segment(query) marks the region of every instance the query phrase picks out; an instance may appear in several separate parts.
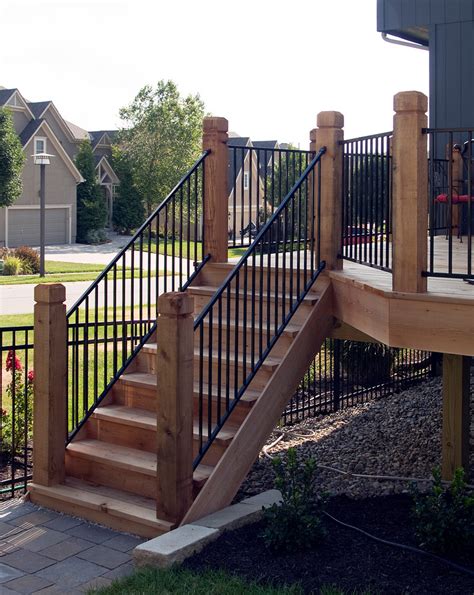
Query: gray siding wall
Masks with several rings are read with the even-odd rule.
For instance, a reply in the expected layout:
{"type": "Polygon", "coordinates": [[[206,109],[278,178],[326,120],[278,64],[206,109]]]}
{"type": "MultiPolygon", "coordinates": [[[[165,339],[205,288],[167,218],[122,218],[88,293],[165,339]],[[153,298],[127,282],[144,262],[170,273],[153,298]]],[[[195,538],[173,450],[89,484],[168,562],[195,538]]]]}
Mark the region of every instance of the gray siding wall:
{"type": "Polygon", "coordinates": [[[48,109],[43,117],[46,121],[61,144],[71,159],[73,159],[77,151],[76,149],[76,145],[70,141],[69,137],[65,134],[63,130],[50,110],[48,109]]]}
{"type": "Polygon", "coordinates": [[[474,0],[377,0],[377,29],[380,31],[394,31],[409,27],[452,23],[474,19],[474,0]]]}
{"type": "Polygon", "coordinates": [[[26,111],[15,109],[10,108],[13,118],[15,130],[18,135],[21,133],[31,120],[31,116],[26,111]]]}
{"type": "MultiPolygon", "coordinates": [[[[71,214],[72,234],[71,241],[75,243],[76,235],[76,192],[77,188],[75,179],[64,163],[62,159],[56,156],[46,168],[46,204],[72,205],[71,214]]],[[[27,158],[23,171],[23,190],[22,194],[15,204],[18,205],[39,205],[39,199],[40,177],[39,166],[35,166],[31,157],[32,151],[32,145],[30,142],[25,148],[25,154],[27,158]]],[[[4,245],[5,235],[4,208],[0,209],[0,246],[4,245]]]]}

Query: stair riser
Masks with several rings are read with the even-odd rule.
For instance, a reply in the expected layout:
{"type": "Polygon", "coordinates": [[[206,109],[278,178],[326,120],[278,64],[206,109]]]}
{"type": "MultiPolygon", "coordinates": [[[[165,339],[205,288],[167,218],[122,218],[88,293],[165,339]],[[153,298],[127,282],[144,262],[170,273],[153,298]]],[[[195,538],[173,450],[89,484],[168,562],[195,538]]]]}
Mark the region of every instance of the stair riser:
{"type": "MultiPolygon", "coordinates": [[[[156,453],[157,443],[156,431],[110,421],[96,419],[92,417],[89,422],[88,427],[88,437],[105,442],[136,449],[156,453]]],[[[203,463],[215,466],[225,450],[225,445],[215,442],[211,447],[203,463]]],[[[193,442],[193,456],[198,455],[199,444],[199,440],[196,436],[193,442]]]]}
{"type": "MultiPolygon", "coordinates": [[[[220,268],[214,265],[207,265],[193,284],[194,286],[205,285],[219,287],[231,271],[233,267],[220,268]]],[[[285,276],[285,287],[288,292],[290,290],[291,278],[293,278],[293,287],[296,288],[298,277],[297,273],[290,274],[288,267],[284,273],[280,266],[277,276],[274,269],[271,269],[270,276],[270,286],[274,288],[277,283],[281,291],[283,287],[283,276],[285,276]]],[[[255,272],[255,286],[258,291],[262,285],[265,290],[268,286],[268,271],[264,269],[263,286],[260,277],[260,270],[257,268],[255,272]]],[[[304,273],[299,273],[300,283],[300,287],[304,286],[305,281],[308,282],[310,277],[310,273],[309,269],[310,263],[307,259],[308,272],[305,278],[304,273]]],[[[248,270],[247,285],[251,289],[254,285],[254,279],[250,266],[248,270]]],[[[243,269],[239,281],[241,287],[244,279],[243,269]]],[[[304,267],[304,262],[301,258],[300,267],[304,267]]]]}
{"type": "MultiPolygon", "coordinates": [[[[113,387],[113,401],[117,404],[125,405],[129,407],[143,409],[149,411],[156,411],[156,391],[154,388],[140,387],[122,384],[119,382],[113,387]]],[[[247,415],[251,405],[246,403],[238,403],[232,414],[231,423],[234,425],[239,425],[247,415]]],[[[197,419],[198,413],[199,395],[195,392],[194,397],[194,412],[197,419]]],[[[217,397],[213,399],[212,411],[213,413],[213,421],[216,421],[217,397]]],[[[203,404],[203,409],[207,412],[208,403],[207,399],[204,395],[203,404]]],[[[222,408],[224,407],[225,397],[221,398],[223,403],[222,408]]]]}
{"type": "MultiPolygon", "coordinates": [[[[245,340],[245,350],[247,354],[251,354],[252,348],[252,336],[254,341],[253,348],[256,354],[260,347],[260,332],[256,329],[253,333],[251,328],[245,330],[240,328],[236,333],[235,328],[230,328],[229,337],[227,339],[227,329],[222,327],[220,335],[221,346],[223,350],[227,350],[227,341],[229,341],[231,352],[234,353],[235,341],[237,337],[239,353],[243,353],[245,340]]],[[[283,355],[288,349],[293,339],[290,335],[284,334],[280,338],[278,344],[278,353],[283,355]]],[[[217,325],[213,325],[212,330],[212,345],[216,351],[219,344],[219,329],[217,325]]],[[[205,348],[209,346],[209,341],[210,329],[209,325],[204,325],[203,339],[205,348]]],[[[200,345],[200,333],[194,333],[194,344],[197,349],[200,345]]],[[[262,333],[262,347],[265,347],[265,343],[267,338],[266,325],[262,333]]],[[[275,327],[272,327],[270,332],[273,333],[275,327]]],[[[275,350],[271,355],[275,355],[275,350]]]]}
{"type": "MultiPolygon", "coordinates": [[[[272,371],[261,367],[256,374],[252,381],[252,388],[255,390],[259,390],[263,389],[272,375],[272,371]]],[[[217,359],[212,364],[212,386],[216,388],[218,379],[218,363],[217,359]]],[[[221,363],[221,386],[224,387],[227,379],[227,367],[224,357],[221,363]]],[[[205,359],[203,362],[203,382],[208,384],[209,378],[209,362],[205,359]]],[[[229,369],[229,382],[231,387],[234,386],[235,380],[235,366],[230,362],[229,369]]],[[[238,370],[238,384],[242,383],[244,379],[243,372],[243,366],[239,363],[237,370],[238,370]]],[[[195,380],[199,379],[199,366],[200,366],[198,358],[195,358],[194,371],[195,380]]],[[[250,368],[247,362],[246,375],[248,376],[250,372],[250,368]]]]}
{"type": "Polygon", "coordinates": [[[88,520],[108,527],[115,530],[150,539],[163,534],[164,532],[157,529],[128,519],[120,518],[107,513],[107,511],[102,511],[94,510],[86,506],[82,506],[76,503],[69,502],[39,493],[33,490],[29,491],[30,501],[40,506],[47,508],[79,518],[84,518],[88,520]]]}
{"type": "Polygon", "coordinates": [[[156,477],[138,471],[127,469],[126,470],[110,461],[105,464],[70,454],[66,450],[66,474],[73,477],[146,497],[156,499],[157,488],[156,485],[156,477]]]}

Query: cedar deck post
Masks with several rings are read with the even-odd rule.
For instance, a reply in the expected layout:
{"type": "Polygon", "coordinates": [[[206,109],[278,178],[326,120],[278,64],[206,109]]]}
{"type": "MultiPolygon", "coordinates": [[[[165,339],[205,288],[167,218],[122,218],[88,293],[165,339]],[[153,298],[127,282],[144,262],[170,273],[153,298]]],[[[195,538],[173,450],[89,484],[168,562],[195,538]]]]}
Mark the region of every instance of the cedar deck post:
{"type": "Polygon", "coordinates": [[[469,443],[470,421],[470,357],[451,354],[443,354],[443,422],[442,445],[442,475],[444,480],[452,480],[455,469],[463,467],[467,473],[469,469],[469,443]]]}
{"type": "Polygon", "coordinates": [[[161,295],[158,299],[158,316],[157,383],[157,517],[169,521],[179,523],[192,504],[193,494],[193,320],[194,301],[192,297],[184,293],[170,292],[161,295]]]}
{"type": "Polygon", "coordinates": [[[67,328],[65,298],[66,294],[63,284],[40,284],[35,287],[34,294],[36,303],[34,307],[34,336],[35,340],[34,359],[35,380],[34,384],[33,457],[33,482],[40,485],[49,486],[63,482],[65,474],[65,449],[67,432],[66,423],[67,379],[67,328]]]}
{"type": "Polygon", "coordinates": [[[220,263],[227,262],[228,240],[228,190],[227,186],[228,156],[227,142],[228,138],[228,122],[225,118],[217,117],[206,117],[203,122],[203,151],[210,150],[210,153],[205,160],[204,203],[204,237],[203,256],[210,254],[213,262],[220,263]]]}
{"type": "Polygon", "coordinates": [[[400,92],[394,98],[393,173],[393,205],[392,282],[394,291],[407,292],[427,292],[427,279],[421,273],[427,269],[428,191],[427,148],[426,136],[422,132],[422,128],[427,128],[427,97],[418,91],[400,92]]]}
{"type": "MultiPolygon", "coordinates": [[[[340,144],[344,137],[343,127],[344,123],[344,117],[340,112],[332,111],[319,112],[317,119],[317,129],[312,130],[310,136],[311,141],[310,148],[315,152],[325,145],[327,150],[322,158],[321,171],[321,204],[320,208],[321,216],[320,226],[321,232],[320,242],[321,250],[320,259],[326,261],[326,268],[330,270],[343,269],[343,260],[339,258],[341,238],[341,228],[342,216],[341,201],[343,166],[343,148],[340,144]]],[[[318,213],[317,200],[318,185],[315,183],[314,214],[318,213]]]]}

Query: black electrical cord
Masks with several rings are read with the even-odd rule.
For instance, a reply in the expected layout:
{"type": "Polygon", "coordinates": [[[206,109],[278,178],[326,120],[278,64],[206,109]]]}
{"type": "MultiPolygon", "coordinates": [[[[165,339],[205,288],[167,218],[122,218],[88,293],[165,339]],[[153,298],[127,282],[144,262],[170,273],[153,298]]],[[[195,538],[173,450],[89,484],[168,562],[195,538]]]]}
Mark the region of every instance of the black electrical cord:
{"type": "Polygon", "coordinates": [[[325,515],[334,522],[340,525],[358,532],[371,539],[383,544],[426,556],[450,566],[461,572],[474,576],[474,570],[455,563],[449,560],[418,548],[383,539],[375,536],[359,528],[339,520],[328,513],[324,512],[325,515]]]}

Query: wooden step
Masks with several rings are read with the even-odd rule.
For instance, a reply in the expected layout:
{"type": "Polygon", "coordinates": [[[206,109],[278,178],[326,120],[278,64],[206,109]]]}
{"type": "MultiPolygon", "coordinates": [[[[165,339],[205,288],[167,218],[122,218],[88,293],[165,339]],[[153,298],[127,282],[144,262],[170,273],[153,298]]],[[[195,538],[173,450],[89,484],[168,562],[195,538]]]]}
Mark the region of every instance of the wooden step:
{"type": "MultiPolygon", "coordinates": [[[[151,498],[156,499],[157,468],[156,454],[145,451],[92,439],[85,439],[71,442],[66,449],[66,474],[84,480],[151,498]]],[[[204,465],[195,471],[195,488],[197,491],[202,484],[202,479],[213,469],[204,465]]]]}
{"type": "MultiPolygon", "coordinates": [[[[113,404],[97,408],[88,422],[88,438],[134,449],[144,450],[152,453],[156,453],[156,440],[157,426],[156,413],[148,410],[132,408],[126,406],[113,404]]],[[[227,426],[222,429],[206,455],[204,462],[215,466],[236,433],[237,428],[227,426]]],[[[195,421],[193,429],[193,456],[197,456],[199,449],[199,423],[195,421]]]]}
{"type": "Polygon", "coordinates": [[[38,485],[34,483],[29,484],[29,492],[31,501],[45,507],[96,522],[117,530],[150,538],[166,533],[174,528],[173,524],[156,518],[155,505],[154,501],[83,481],[72,478],[66,478],[66,483],[48,487],[38,485]]]}

